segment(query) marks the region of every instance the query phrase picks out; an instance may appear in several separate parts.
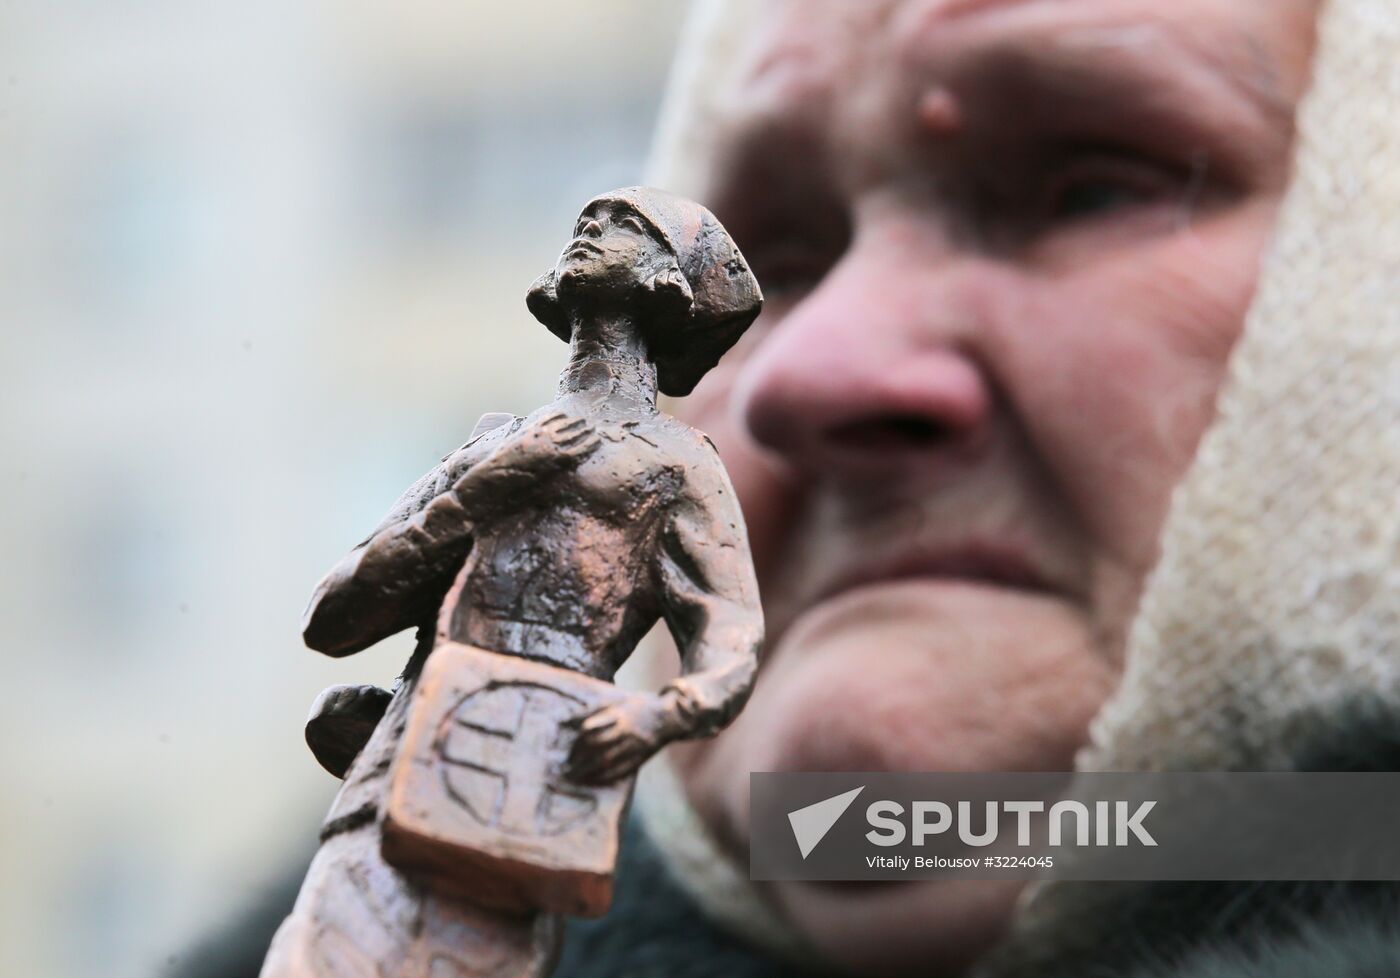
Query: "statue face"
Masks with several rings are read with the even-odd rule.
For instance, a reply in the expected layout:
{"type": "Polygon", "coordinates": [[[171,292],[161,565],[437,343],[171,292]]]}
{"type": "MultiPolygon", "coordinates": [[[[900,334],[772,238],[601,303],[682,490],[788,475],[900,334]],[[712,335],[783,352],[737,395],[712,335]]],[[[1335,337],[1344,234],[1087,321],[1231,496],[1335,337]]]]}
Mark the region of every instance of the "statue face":
{"type": "Polygon", "coordinates": [[[574,228],[574,237],[565,248],[556,266],[556,288],[561,302],[566,306],[581,299],[602,306],[634,303],[654,274],[672,260],[669,249],[631,207],[616,201],[601,201],[586,207],[574,228]]]}
{"type": "MultiPolygon", "coordinates": [[[[1120,670],[1126,635],[1174,487],[1193,457],[1247,309],[1287,177],[1294,107],[1306,84],[1316,5],[1312,0],[995,0],[770,0],[742,3],[744,43],[728,76],[706,80],[719,101],[683,142],[694,182],[658,177],[713,209],[748,258],[767,298],[762,317],[677,412],[716,441],[744,506],[770,635],[753,700],[716,740],[672,748],[696,809],[741,860],[747,846],[748,772],[799,770],[1067,770],[1120,670]]],[[[782,882],[764,890],[829,958],[864,976],[953,970],[994,937],[1010,916],[1015,884],[962,882],[858,888],[782,882]]]]}

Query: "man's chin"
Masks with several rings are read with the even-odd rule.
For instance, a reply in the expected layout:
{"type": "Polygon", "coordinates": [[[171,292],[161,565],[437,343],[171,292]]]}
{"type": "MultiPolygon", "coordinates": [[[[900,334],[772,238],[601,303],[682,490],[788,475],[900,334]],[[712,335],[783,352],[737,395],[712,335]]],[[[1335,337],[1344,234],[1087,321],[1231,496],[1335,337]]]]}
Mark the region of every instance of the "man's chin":
{"type": "MultiPolygon", "coordinates": [[[[786,631],[764,663],[754,695],[736,723],[712,742],[694,744],[675,756],[694,808],[737,862],[747,862],[750,771],[979,771],[1068,770],[1086,737],[1087,725],[1111,687],[1112,671],[1092,643],[1087,614],[1072,603],[1039,593],[947,579],[915,579],[864,586],[807,609],[786,631]]],[[[787,916],[811,939],[842,961],[866,954],[903,959],[899,943],[918,933],[921,952],[950,963],[994,938],[1008,917],[1017,887],[952,880],[946,883],[867,887],[780,883],[770,893],[787,916]],[[844,954],[832,945],[853,942],[844,954]]],[[[876,974],[873,959],[856,970],[876,974]]]]}
{"type": "Polygon", "coordinates": [[[1109,673],[1094,646],[1085,613],[1073,604],[1041,593],[953,579],[929,578],[871,584],[822,602],[799,615],[765,662],[754,697],[740,720],[716,747],[741,752],[745,771],[847,771],[862,770],[967,771],[1067,769],[1085,737],[1087,723],[1108,691],[1109,673]]]}

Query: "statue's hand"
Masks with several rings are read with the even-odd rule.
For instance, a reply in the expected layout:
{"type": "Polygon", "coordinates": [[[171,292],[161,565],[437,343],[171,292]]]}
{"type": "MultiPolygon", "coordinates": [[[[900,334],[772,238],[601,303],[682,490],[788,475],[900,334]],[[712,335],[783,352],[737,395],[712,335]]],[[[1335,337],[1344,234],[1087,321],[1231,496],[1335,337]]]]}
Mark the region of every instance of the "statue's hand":
{"type": "Polygon", "coordinates": [[[581,418],[557,411],[542,418],[522,430],[503,443],[487,460],[487,465],[501,470],[532,475],[542,475],[575,467],[599,447],[601,441],[593,425],[581,418]]]}
{"type": "Polygon", "coordinates": [[[372,685],[337,685],[324,690],[315,701],[305,726],[306,741],[317,761],[334,776],[344,778],[349,767],[368,741],[376,726],[384,716],[392,696],[389,691],[372,685]]]}
{"type": "Polygon", "coordinates": [[[631,774],[672,737],[666,735],[672,719],[668,705],[659,696],[640,694],[620,703],[598,709],[593,713],[574,718],[569,724],[579,730],[570,752],[566,769],[567,777],[581,784],[603,785],[615,782],[631,774]]]}

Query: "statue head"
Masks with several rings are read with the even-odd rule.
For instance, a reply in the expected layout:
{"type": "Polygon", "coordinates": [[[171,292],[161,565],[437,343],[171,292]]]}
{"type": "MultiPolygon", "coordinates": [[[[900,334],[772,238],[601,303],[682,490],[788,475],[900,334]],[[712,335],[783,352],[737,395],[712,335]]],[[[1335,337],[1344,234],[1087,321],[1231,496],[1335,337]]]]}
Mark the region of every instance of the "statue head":
{"type": "Polygon", "coordinates": [[[574,326],[595,311],[621,310],[638,325],[649,359],[657,365],[658,390],[671,396],[684,396],[737,340],[758,314],[763,300],[756,280],[730,236],[706,207],[654,188],[633,187],[598,195],[584,206],[571,239],[554,268],[537,279],[526,297],[532,314],[561,339],[570,340],[574,326]]]}

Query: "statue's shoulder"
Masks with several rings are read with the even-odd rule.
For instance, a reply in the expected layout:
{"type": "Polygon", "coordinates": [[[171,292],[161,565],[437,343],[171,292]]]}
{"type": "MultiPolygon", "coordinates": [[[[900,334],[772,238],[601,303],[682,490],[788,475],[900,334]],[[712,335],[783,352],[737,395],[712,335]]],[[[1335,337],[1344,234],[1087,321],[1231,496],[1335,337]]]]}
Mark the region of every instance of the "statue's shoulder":
{"type": "Polygon", "coordinates": [[[690,457],[717,456],[717,450],[708,435],[703,431],[667,414],[660,413],[649,423],[632,426],[632,433],[650,438],[667,453],[690,457]]]}
{"type": "Polygon", "coordinates": [[[709,503],[732,492],[729,478],[716,445],[706,432],[669,416],[663,416],[664,420],[657,429],[662,432],[660,444],[668,465],[680,475],[681,494],[678,498],[709,503]]]}
{"type": "Polygon", "coordinates": [[[507,412],[487,412],[480,417],[466,442],[459,447],[443,456],[435,471],[450,480],[460,475],[464,468],[475,464],[499,442],[521,426],[525,419],[507,412]]]}

